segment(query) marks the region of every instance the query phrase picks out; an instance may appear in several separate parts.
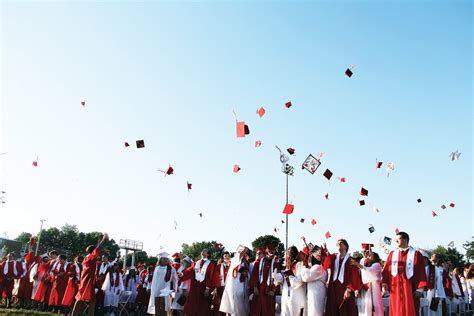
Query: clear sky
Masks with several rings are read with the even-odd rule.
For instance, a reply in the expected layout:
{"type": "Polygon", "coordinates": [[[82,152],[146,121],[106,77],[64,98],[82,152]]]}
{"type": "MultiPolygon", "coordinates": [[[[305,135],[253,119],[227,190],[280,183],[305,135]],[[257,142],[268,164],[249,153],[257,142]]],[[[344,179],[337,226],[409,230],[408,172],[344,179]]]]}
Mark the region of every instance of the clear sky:
{"type": "Polygon", "coordinates": [[[296,208],[290,219],[290,244],[301,245],[300,235],[315,243],[323,243],[326,230],[334,237],[327,242],[333,251],[336,238],[345,237],[355,250],[361,242],[376,242],[384,236],[393,237],[395,228],[409,232],[413,245],[429,248],[454,242],[458,248],[473,235],[472,187],[472,5],[470,1],[417,1],[211,2],[29,2],[3,1],[1,5],[1,126],[0,161],[0,189],[6,191],[6,204],[1,205],[0,231],[13,238],[23,231],[38,232],[41,219],[46,219],[45,228],[75,223],[82,231],[107,231],[115,240],[125,238],[143,241],[145,250],[154,255],[162,248],[175,252],[183,242],[218,240],[232,251],[240,243],[248,246],[255,238],[281,228],[277,235],[284,241],[284,226],[280,225],[285,198],[285,180],[275,145],[297,149],[290,162],[297,169],[290,180],[289,195],[296,208]],[[308,154],[325,152],[320,169],[313,176],[299,167],[308,154]],[[243,139],[236,139],[233,111],[250,126],[250,135],[243,139]],[[375,159],[395,163],[395,169],[387,179],[385,169],[375,170],[375,159]],[[362,186],[369,190],[368,205],[359,207],[359,190],[362,186]],[[156,170],[166,168],[171,163],[176,174],[166,177],[156,170]],[[321,175],[327,167],[335,174],[330,183],[321,175]],[[457,149],[462,153],[458,161],[450,161],[449,154],[457,149]],[[262,119],[255,114],[260,105],[268,111],[262,119]],[[144,138],[146,147],[136,150],[134,142],[144,138]],[[352,65],[354,74],[350,80],[343,72],[352,65]],[[440,210],[440,205],[454,202],[456,207],[440,210]],[[235,162],[242,167],[238,174],[231,172],[235,162]],[[259,149],[253,146],[258,138],[264,143],[259,149]],[[293,106],[288,110],[283,104],[291,99],[293,106]],[[376,230],[372,235],[367,230],[372,223],[376,230]],[[347,178],[346,184],[337,181],[337,176],[347,178]],[[186,180],[194,185],[188,194],[186,180]],[[31,166],[38,155],[38,168],[31,166]],[[133,145],[125,149],[124,140],[133,145]],[[319,223],[310,225],[312,217],[319,223]],[[440,215],[433,219],[432,210],[440,215]],[[86,99],[85,109],[79,104],[86,99]]]}

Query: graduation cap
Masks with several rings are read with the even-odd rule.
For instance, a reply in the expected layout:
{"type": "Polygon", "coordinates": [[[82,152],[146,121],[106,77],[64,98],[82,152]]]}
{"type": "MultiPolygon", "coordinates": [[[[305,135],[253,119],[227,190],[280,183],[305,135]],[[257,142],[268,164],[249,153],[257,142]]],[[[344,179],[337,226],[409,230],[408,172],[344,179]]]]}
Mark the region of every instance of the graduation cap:
{"type": "Polygon", "coordinates": [[[170,164],[169,167],[165,170],[163,170],[159,169],[158,171],[162,172],[166,175],[164,176],[172,175],[174,172],[174,170],[170,164]]]}
{"type": "Polygon", "coordinates": [[[136,143],[136,147],[139,148],[143,148],[145,147],[144,140],[137,140],[136,143]]]}
{"type": "Polygon", "coordinates": [[[262,141],[260,140],[256,140],[255,143],[255,148],[257,148],[261,146],[262,145],[262,141]]]}
{"type": "Polygon", "coordinates": [[[304,223],[305,221],[304,217],[303,219],[302,217],[300,220],[300,223],[304,223]]]}
{"type": "Polygon", "coordinates": [[[445,210],[447,207],[443,204],[442,206],[441,204],[441,209],[445,210]]]}
{"type": "Polygon", "coordinates": [[[455,205],[454,203],[450,203],[449,205],[452,209],[453,207],[454,209],[455,205]]]}
{"type": "Polygon", "coordinates": [[[84,100],[85,101],[81,101],[81,105],[84,107],[85,107],[86,101],[84,100]]]}
{"type": "Polygon", "coordinates": [[[392,172],[395,168],[395,166],[393,162],[389,162],[388,164],[387,162],[386,172],[387,170],[387,177],[389,177],[390,172],[392,172]]]}
{"type": "Polygon", "coordinates": [[[266,112],[264,108],[265,107],[261,107],[259,108],[258,108],[256,112],[259,116],[260,118],[264,116],[266,112]]]}
{"type": "Polygon", "coordinates": [[[187,189],[189,192],[192,188],[192,184],[188,182],[187,183],[187,189]]]}
{"type": "Polygon", "coordinates": [[[244,137],[250,133],[248,125],[246,125],[244,121],[237,121],[236,124],[236,133],[238,138],[240,138],[244,137]]]}
{"type": "Polygon", "coordinates": [[[129,147],[130,146],[128,142],[124,142],[124,146],[127,147],[129,147]]]}
{"type": "Polygon", "coordinates": [[[381,211],[377,208],[378,207],[373,206],[373,211],[374,211],[378,213],[381,211]]]}
{"type": "Polygon", "coordinates": [[[361,244],[362,250],[367,251],[371,251],[371,250],[374,246],[374,244],[367,243],[363,243],[361,244]]]}
{"type": "Polygon", "coordinates": [[[417,200],[418,203],[421,203],[422,201],[419,197],[417,200]]]}
{"type": "Polygon", "coordinates": [[[302,169],[305,169],[312,174],[316,173],[315,172],[321,164],[320,160],[314,157],[313,155],[309,154],[307,158],[305,160],[302,165],[302,169]]]}
{"type": "Polygon", "coordinates": [[[362,187],[360,191],[360,195],[363,196],[368,196],[368,190],[362,187]]]}
{"type": "Polygon", "coordinates": [[[388,237],[385,236],[383,240],[385,244],[390,245],[391,245],[392,239],[388,237]]]}
{"type": "Polygon", "coordinates": [[[438,216],[436,212],[434,211],[432,211],[432,217],[434,217],[438,216]]]}
{"type": "Polygon", "coordinates": [[[343,183],[347,182],[346,181],[346,178],[344,177],[338,177],[339,181],[343,183]]]}
{"type": "Polygon", "coordinates": [[[203,214],[202,213],[198,213],[199,217],[202,218],[203,216],[203,214]]]}
{"type": "Polygon", "coordinates": [[[325,197],[326,200],[329,200],[329,193],[325,193],[324,197],[325,197]]]}
{"type": "Polygon", "coordinates": [[[329,231],[328,230],[325,234],[325,238],[327,239],[331,238],[331,235],[329,231]]]}
{"type": "Polygon", "coordinates": [[[376,158],[376,169],[380,169],[383,163],[384,162],[378,161],[376,158]]]}
{"type": "Polygon", "coordinates": [[[285,107],[288,108],[290,108],[292,106],[292,102],[290,101],[289,101],[285,103],[285,107]]]}
{"type": "Polygon", "coordinates": [[[353,73],[351,69],[347,68],[345,72],[345,75],[350,78],[352,77],[353,73]]]}
{"type": "Polygon", "coordinates": [[[370,233],[376,232],[375,231],[375,227],[374,229],[373,225],[370,225],[368,229],[370,233]]]}
{"type": "Polygon", "coordinates": [[[313,218],[311,221],[311,223],[313,226],[317,224],[317,221],[313,218]]]}
{"type": "Polygon", "coordinates": [[[292,214],[294,210],[294,205],[292,204],[286,204],[283,211],[283,214],[292,214]]]}
{"type": "Polygon", "coordinates": [[[238,164],[234,164],[233,171],[234,173],[238,173],[241,169],[238,164]]]}
{"type": "Polygon", "coordinates": [[[290,148],[287,149],[287,151],[290,155],[294,155],[295,153],[295,149],[290,147],[290,148]]]}
{"type": "Polygon", "coordinates": [[[323,176],[329,180],[330,180],[333,175],[333,174],[329,169],[325,169],[327,170],[323,173],[323,176]]]}
{"type": "Polygon", "coordinates": [[[461,154],[460,151],[459,153],[457,149],[456,151],[451,153],[450,155],[451,161],[453,161],[458,160],[461,154]]]}
{"type": "Polygon", "coordinates": [[[32,162],[32,164],[34,167],[38,167],[38,162],[39,156],[35,157],[37,158],[32,162]]]}
{"type": "Polygon", "coordinates": [[[359,200],[359,202],[360,206],[364,206],[365,205],[365,201],[363,200],[359,200]]]}
{"type": "Polygon", "coordinates": [[[275,226],[274,228],[274,232],[277,233],[278,231],[278,230],[275,226]]]}

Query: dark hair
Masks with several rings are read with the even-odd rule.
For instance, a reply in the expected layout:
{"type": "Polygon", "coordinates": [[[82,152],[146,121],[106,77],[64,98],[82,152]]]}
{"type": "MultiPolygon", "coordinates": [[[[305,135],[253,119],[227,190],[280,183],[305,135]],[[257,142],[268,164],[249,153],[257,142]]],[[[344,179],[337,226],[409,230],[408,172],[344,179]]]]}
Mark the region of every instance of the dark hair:
{"type": "Polygon", "coordinates": [[[223,259],[225,255],[229,255],[230,257],[230,253],[228,251],[224,251],[222,254],[221,258],[223,259]]]}
{"type": "Polygon", "coordinates": [[[86,248],[86,252],[89,254],[93,252],[95,248],[95,246],[91,245],[90,245],[86,248]]]}
{"type": "Polygon", "coordinates": [[[63,254],[61,254],[60,256],[59,254],[59,259],[66,260],[67,258],[67,256],[63,254]]]}
{"type": "Polygon", "coordinates": [[[52,249],[49,253],[50,256],[53,254],[57,255],[58,254],[57,251],[53,250],[52,249]]]}
{"type": "Polygon", "coordinates": [[[403,239],[407,241],[408,244],[409,242],[409,235],[405,232],[400,232],[396,235],[399,236],[403,239]]]}
{"type": "Polygon", "coordinates": [[[474,263],[470,265],[467,272],[466,277],[466,279],[470,279],[474,277],[474,263]]]}
{"type": "Polygon", "coordinates": [[[344,239],[340,239],[335,243],[337,244],[341,243],[345,245],[347,249],[345,250],[348,251],[349,251],[349,246],[348,242],[344,239]]]}
{"type": "Polygon", "coordinates": [[[381,262],[380,255],[379,257],[378,253],[374,252],[372,252],[372,254],[374,258],[374,259],[373,263],[379,263],[381,262]]]}
{"type": "Polygon", "coordinates": [[[290,257],[287,256],[286,259],[286,269],[291,269],[291,264],[292,266],[293,261],[295,261],[299,253],[298,249],[294,246],[292,246],[287,249],[290,250],[290,257]]]}

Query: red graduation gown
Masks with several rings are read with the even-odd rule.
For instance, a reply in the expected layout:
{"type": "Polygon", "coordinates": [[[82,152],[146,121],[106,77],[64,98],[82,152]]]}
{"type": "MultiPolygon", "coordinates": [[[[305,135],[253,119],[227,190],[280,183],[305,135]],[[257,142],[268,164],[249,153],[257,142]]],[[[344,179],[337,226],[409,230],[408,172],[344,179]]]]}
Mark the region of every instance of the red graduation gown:
{"type": "Polygon", "coordinates": [[[17,297],[23,299],[30,299],[32,295],[33,284],[30,280],[30,275],[31,267],[32,269],[34,263],[39,261],[39,257],[35,256],[31,250],[25,257],[26,272],[25,276],[22,277],[20,281],[17,297]]]}
{"type": "Polygon", "coordinates": [[[183,271],[183,276],[182,280],[185,281],[191,278],[191,284],[189,294],[184,307],[185,314],[188,316],[206,316],[210,315],[211,305],[211,296],[207,297],[208,298],[204,297],[204,293],[207,286],[210,290],[210,293],[213,289],[213,277],[215,268],[215,264],[212,262],[210,262],[206,270],[205,278],[203,282],[198,282],[195,278],[195,268],[196,262],[194,262],[191,267],[183,271]]]}
{"type": "Polygon", "coordinates": [[[69,307],[71,307],[73,303],[78,290],[78,287],[80,278],[80,274],[82,269],[82,265],[79,265],[79,273],[78,275],[75,263],[73,263],[68,266],[67,271],[68,281],[64,296],[62,302],[62,306],[69,307]]]}
{"type": "MultiPolygon", "coordinates": [[[[271,296],[266,293],[270,291],[276,292],[276,285],[272,282],[268,286],[268,281],[269,275],[274,271],[271,271],[271,265],[272,259],[264,257],[266,258],[260,259],[264,261],[262,268],[263,272],[260,272],[260,260],[255,261],[252,272],[249,282],[249,290],[253,293],[254,287],[257,287],[259,291],[259,295],[252,298],[250,309],[250,316],[275,316],[275,295],[271,296]],[[262,282],[260,282],[260,273],[262,273],[262,282]]],[[[274,269],[280,269],[277,259],[274,264],[274,269]]]]}
{"type": "Polygon", "coordinates": [[[48,302],[49,296],[49,289],[51,285],[51,279],[50,270],[51,266],[49,262],[42,262],[38,263],[38,273],[42,271],[43,275],[42,279],[41,279],[35,294],[34,300],[40,303],[48,302]]]}
{"type": "MultiPolygon", "coordinates": [[[[218,311],[220,306],[221,301],[224,289],[224,286],[221,285],[221,267],[223,263],[219,264],[218,264],[214,271],[213,280],[213,287],[217,289],[217,295],[214,296],[212,303],[214,310],[218,311]]],[[[228,271],[230,266],[228,266],[224,265],[224,284],[227,277],[228,271]]]]}
{"type": "Polygon", "coordinates": [[[52,272],[53,276],[53,280],[51,294],[49,300],[49,306],[61,306],[62,302],[66,289],[68,281],[68,277],[66,263],[58,263],[55,268],[52,272]]]}
{"type": "Polygon", "coordinates": [[[414,273],[412,278],[408,279],[406,275],[406,266],[408,250],[401,252],[398,259],[398,270],[397,274],[394,278],[391,273],[392,265],[392,258],[393,250],[389,255],[382,273],[383,279],[382,283],[388,284],[390,291],[390,316],[411,316],[418,315],[419,307],[419,299],[415,299],[413,294],[418,289],[422,289],[427,285],[425,268],[424,264],[424,260],[420,252],[416,251],[414,259],[414,273]]]}
{"type": "Polygon", "coordinates": [[[0,266],[0,278],[3,280],[0,284],[0,298],[12,298],[12,292],[14,285],[14,280],[19,278],[23,271],[22,266],[20,262],[12,261],[4,261],[0,266]],[[5,265],[8,265],[7,272],[6,274],[4,273],[5,265]],[[17,274],[14,273],[14,264],[16,266],[17,274]]]}
{"type": "Polygon", "coordinates": [[[81,273],[81,277],[78,292],[76,296],[76,300],[79,301],[93,302],[95,298],[95,294],[94,285],[97,262],[98,258],[100,255],[100,248],[95,248],[93,252],[86,256],[82,264],[83,269],[81,273]]]}
{"type": "MultiPolygon", "coordinates": [[[[362,283],[359,269],[357,267],[350,265],[350,257],[346,262],[344,266],[344,282],[342,283],[337,279],[333,282],[333,274],[339,272],[335,270],[335,262],[337,259],[337,254],[331,254],[329,257],[331,261],[331,275],[330,277],[327,295],[326,314],[328,316],[357,316],[358,312],[354,294],[354,291],[361,289],[362,283]],[[350,298],[344,299],[344,294],[347,288],[353,291],[350,298]]],[[[343,267],[340,265],[339,270],[343,267]]]]}

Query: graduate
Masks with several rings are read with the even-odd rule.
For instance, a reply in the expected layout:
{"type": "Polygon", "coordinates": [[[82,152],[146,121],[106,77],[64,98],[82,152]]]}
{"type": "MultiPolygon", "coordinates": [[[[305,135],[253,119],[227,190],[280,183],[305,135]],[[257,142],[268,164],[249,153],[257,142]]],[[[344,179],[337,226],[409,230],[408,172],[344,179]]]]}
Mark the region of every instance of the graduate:
{"type": "Polygon", "coordinates": [[[124,278],[124,282],[125,291],[129,291],[132,293],[130,299],[129,303],[134,304],[136,300],[137,294],[137,287],[140,283],[140,277],[137,275],[136,270],[134,266],[131,266],[126,272],[124,278]]]}
{"type": "Polygon", "coordinates": [[[65,294],[64,294],[62,302],[62,306],[66,308],[71,308],[74,302],[74,299],[77,293],[82,269],[82,263],[85,257],[81,256],[76,256],[73,263],[69,265],[67,270],[68,282],[66,288],[65,294]]]}
{"type": "Polygon", "coordinates": [[[389,253],[387,260],[382,273],[382,289],[384,293],[390,292],[390,316],[409,316],[418,315],[420,304],[420,298],[426,285],[427,285],[425,267],[423,258],[420,252],[409,246],[409,235],[404,232],[399,232],[396,237],[397,249],[389,253]]]}
{"type": "Polygon", "coordinates": [[[214,279],[213,283],[214,288],[212,305],[216,315],[223,315],[219,310],[220,305],[226,282],[228,273],[231,263],[231,257],[229,252],[225,251],[222,255],[221,259],[220,259],[214,272],[214,279]]]}
{"type": "Polygon", "coordinates": [[[159,254],[159,258],[158,263],[154,270],[153,279],[149,286],[150,292],[150,298],[148,308],[148,314],[163,316],[167,315],[167,312],[171,311],[171,302],[172,298],[171,294],[177,290],[178,280],[176,270],[170,265],[170,255],[166,252],[159,254]]]}
{"type": "Polygon", "coordinates": [[[0,264],[0,298],[3,296],[6,300],[6,306],[8,309],[11,305],[12,293],[14,285],[15,280],[21,278],[23,271],[21,263],[14,260],[14,253],[9,253],[7,256],[7,260],[0,264]]]}
{"type": "MultiPolygon", "coordinates": [[[[185,280],[187,281],[178,280],[178,286],[175,297],[172,303],[171,309],[176,312],[180,316],[184,315],[184,306],[188,296],[191,283],[191,279],[185,280]]],[[[178,268],[177,273],[179,276],[183,271],[187,269],[192,265],[193,261],[186,255],[181,261],[180,267],[178,268]]]]}
{"type": "Polygon", "coordinates": [[[323,267],[324,257],[324,249],[314,245],[310,251],[310,255],[305,263],[306,263],[302,270],[302,279],[307,285],[307,315],[320,316],[324,316],[327,291],[326,285],[328,278],[328,271],[323,267]]]}
{"type": "Polygon", "coordinates": [[[49,306],[55,307],[55,310],[60,310],[62,306],[62,301],[67,287],[68,279],[67,269],[69,264],[66,259],[68,258],[62,254],[58,258],[58,262],[54,266],[50,273],[51,275],[52,286],[51,287],[51,294],[49,300],[49,306]]]}
{"type": "Polygon", "coordinates": [[[104,294],[104,308],[108,309],[109,313],[113,313],[117,312],[117,308],[119,303],[120,294],[124,291],[123,277],[120,271],[119,266],[117,262],[113,262],[111,267],[107,273],[105,279],[101,288],[104,294]]]}

